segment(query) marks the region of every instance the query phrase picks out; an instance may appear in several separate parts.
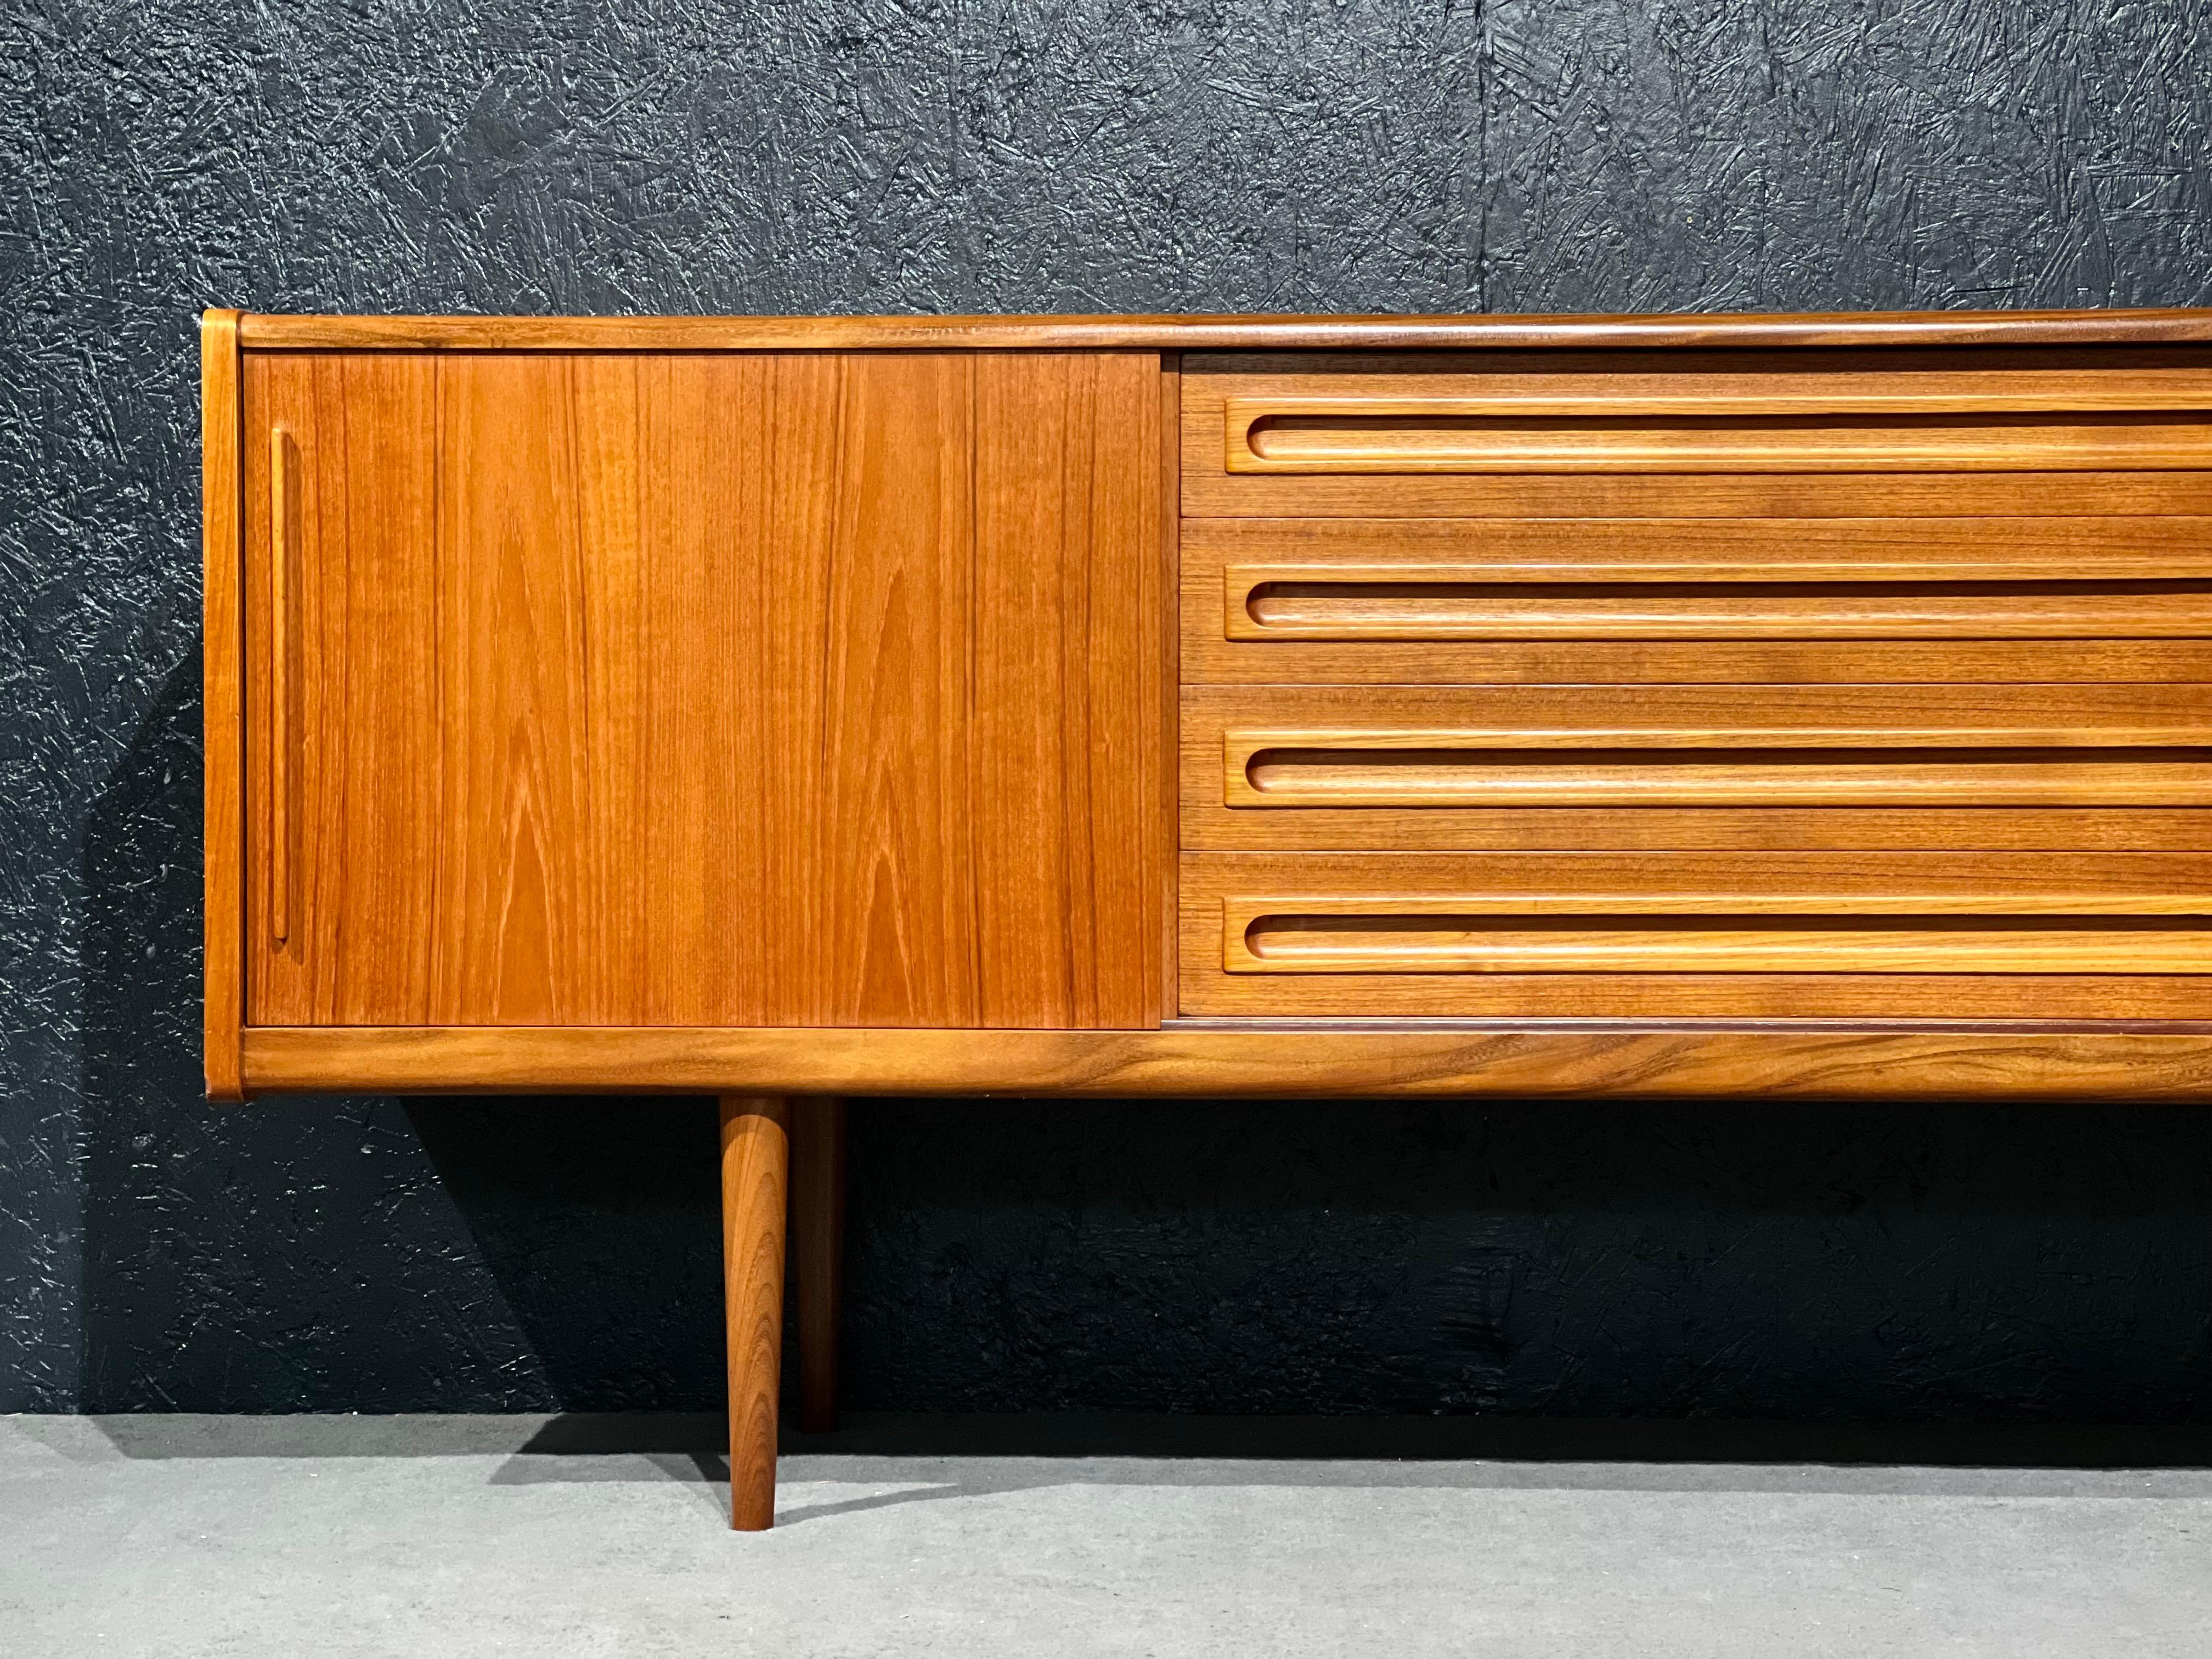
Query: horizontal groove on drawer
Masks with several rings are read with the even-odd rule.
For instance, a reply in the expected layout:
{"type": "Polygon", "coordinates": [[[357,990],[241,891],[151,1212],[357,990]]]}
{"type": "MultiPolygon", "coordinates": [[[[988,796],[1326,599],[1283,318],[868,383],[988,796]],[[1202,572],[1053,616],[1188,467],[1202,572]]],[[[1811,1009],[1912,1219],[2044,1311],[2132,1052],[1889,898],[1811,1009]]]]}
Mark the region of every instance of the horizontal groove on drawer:
{"type": "Polygon", "coordinates": [[[1778,849],[1738,853],[1194,853],[1179,860],[1179,1009],[1185,1014],[1303,1016],[1688,1015],[2204,1018],[2212,986],[2212,860],[2199,853],[1806,853],[1778,849]]]}
{"type": "Polygon", "coordinates": [[[1229,929],[1224,966],[1231,973],[1844,973],[2196,974],[2212,971],[2212,920],[2162,915],[1928,915],[1855,913],[1842,916],[1735,914],[1623,915],[1595,910],[1582,914],[1265,914],[1229,929]]]}
{"type": "Polygon", "coordinates": [[[1525,805],[1777,806],[2201,806],[2212,805],[2212,748],[1813,748],[1603,749],[1447,748],[1428,749],[1260,747],[1231,758],[1224,805],[1239,807],[1525,805]]]}
{"type": "Polygon", "coordinates": [[[1986,409],[1970,412],[1928,412],[1897,398],[1882,412],[1857,412],[1868,401],[1824,410],[1816,398],[1786,400],[1793,412],[1760,412],[1782,404],[1751,400],[1683,400],[1677,412],[1638,414],[1633,403],[1343,397],[1226,400],[1224,465],[1230,473],[1499,472],[1507,473],[2018,471],[2196,469],[2212,464],[2212,424],[2200,410],[1986,409]]]}
{"type": "Polygon", "coordinates": [[[1917,580],[1608,580],[1602,572],[1578,573],[1575,580],[1524,580],[1510,573],[1456,574],[1361,569],[1336,572],[1238,566],[1226,571],[1225,637],[1233,640],[1331,641],[1823,639],[2198,638],[2212,635],[2212,574],[2169,579],[1917,580]]]}
{"type": "Polygon", "coordinates": [[[2181,517],[2009,518],[1968,519],[1188,519],[1181,526],[1181,636],[1185,682],[1222,684],[1558,684],[1577,682],[1799,684],[2212,681],[2212,518],[2181,517]]]}

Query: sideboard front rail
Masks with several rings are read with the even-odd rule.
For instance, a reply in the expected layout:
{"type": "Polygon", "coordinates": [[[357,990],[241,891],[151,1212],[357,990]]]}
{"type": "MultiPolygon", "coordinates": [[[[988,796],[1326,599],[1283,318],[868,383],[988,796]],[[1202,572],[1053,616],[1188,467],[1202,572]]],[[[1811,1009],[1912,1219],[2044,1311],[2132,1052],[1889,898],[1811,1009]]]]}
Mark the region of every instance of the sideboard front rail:
{"type": "Polygon", "coordinates": [[[2190,1102],[2212,1098],[2212,1026],[2039,1028],[1987,1021],[1934,1030],[1843,1023],[1784,1028],[1593,1022],[1431,1030],[1211,1029],[1193,1021],[1143,1031],[676,1028],[248,1028],[243,1042],[246,1085],[252,1091],[707,1093],[919,1096],[1273,1097],[1607,1097],[1659,1100],[1740,1095],[1794,1100],[1998,1098],[2190,1102]]]}

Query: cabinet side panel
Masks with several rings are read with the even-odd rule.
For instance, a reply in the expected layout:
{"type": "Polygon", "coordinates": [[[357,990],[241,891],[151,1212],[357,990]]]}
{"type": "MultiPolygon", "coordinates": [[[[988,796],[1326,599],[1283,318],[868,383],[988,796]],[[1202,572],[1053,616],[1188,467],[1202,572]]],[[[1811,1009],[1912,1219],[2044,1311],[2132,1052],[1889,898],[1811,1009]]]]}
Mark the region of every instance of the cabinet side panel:
{"type": "Polygon", "coordinates": [[[1158,678],[1162,627],[1158,489],[1158,362],[1151,356],[987,356],[977,358],[975,766],[971,808],[985,1025],[1088,1027],[1150,1024],[1158,1018],[1160,864],[1158,678]]]}
{"type": "Polygon", "coordinates": [[[203,635],[204,936],[204,1056],[207,1091],[216,1100],[242,1099],[241,1028],[245,1020],[243,939],[243,723],[240,623],[241,553],[240,446],[243,419],[236,311],[210,311],[201,330],[204,579],[203,635]]]}

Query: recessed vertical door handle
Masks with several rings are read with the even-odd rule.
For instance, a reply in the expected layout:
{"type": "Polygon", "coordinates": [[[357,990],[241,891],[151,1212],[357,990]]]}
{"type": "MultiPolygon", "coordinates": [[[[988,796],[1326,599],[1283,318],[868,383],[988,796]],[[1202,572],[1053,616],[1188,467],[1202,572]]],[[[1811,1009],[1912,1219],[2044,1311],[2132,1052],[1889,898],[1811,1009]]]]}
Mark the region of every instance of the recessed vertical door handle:
{"type": "Polygon", "coordinates": [[[271,429],[270,463],[271,548],[270,578],[270,836],[269,890],[270,933],[272,944],[280,948],[289,943],[292,834],[292,641],[296,562],[301,541],[302,507],[298,446],[291,432],[281,426],[271,429]]]}

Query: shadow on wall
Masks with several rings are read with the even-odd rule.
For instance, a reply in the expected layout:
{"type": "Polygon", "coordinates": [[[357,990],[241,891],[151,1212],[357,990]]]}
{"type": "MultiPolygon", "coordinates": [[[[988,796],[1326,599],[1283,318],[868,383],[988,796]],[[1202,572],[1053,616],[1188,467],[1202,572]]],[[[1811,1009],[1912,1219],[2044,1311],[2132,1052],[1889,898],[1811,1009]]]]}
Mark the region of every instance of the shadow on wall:
{"type": "Polygon", "coordinates": [[[2206,1225],[2212,1115],[2149,1108],[1951,1106],[1305,1102],[1088,1105],[877,1103],[854,1111],[845,1401],[855,1410],[1170,1410],[1210,1413],[1477,1413],[1565,1417],[2145,1422],[2202,1419],[2212,1406],[2212,1230],[2206,1225]]]}
{"type": "Polygon", "coordinates": [[[200,1072],[201,781],[198,662],[176,670],[90,816],[84,837],[84,1410],[224,1412],[598,1409],[713,1404],[721,1376],[713,1110],[705,1101],[499,1100],[435,1101],[277,1097],[241,1107],[207,1102],[200,1072]]]}
{"type": "MultiPolygon", "coordinates": [[[[879,1101],[854,1115],[845,1399],[861,1412],[1483,1413],[1531,1416],[2182,1422],[2212,1420],[2212,1115],[2171,1108],[1462,1103],[1054,1103],[879,1101]]],[[[705,1100],[276,1098],[243,1108],[208,1104],[199,1079],[199,804],[197,669],[173,672],[85,830],[85,1409],[102,1411],[713,1411],[721,1388],[714,1111],[705,1100]]]]}

